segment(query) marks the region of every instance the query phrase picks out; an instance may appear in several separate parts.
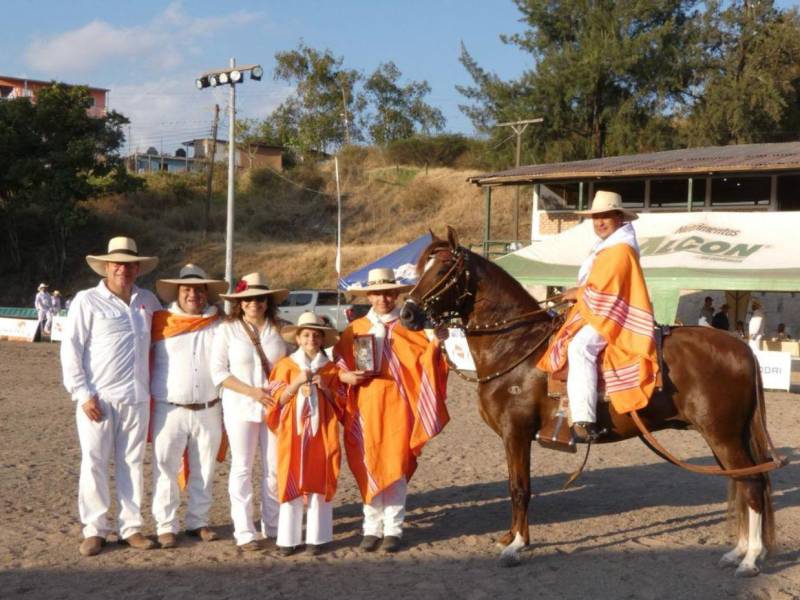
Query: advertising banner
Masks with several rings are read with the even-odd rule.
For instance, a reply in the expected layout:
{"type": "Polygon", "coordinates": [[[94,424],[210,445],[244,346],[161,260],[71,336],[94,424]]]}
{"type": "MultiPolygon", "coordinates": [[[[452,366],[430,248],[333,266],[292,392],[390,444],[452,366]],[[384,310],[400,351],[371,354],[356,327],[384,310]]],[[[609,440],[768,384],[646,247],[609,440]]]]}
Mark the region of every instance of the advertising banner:
{"type": "Polygon", "coordinates": [[[791,384],[791,354],[786,352],[766,351],[755,352],[759,365],[764,389],[773,389],[789,391],[791,384]]]}
{"type": "Polygon", "coordinates": [[[6,339],[16,341],[22,341],[33,342],[35,338],[39,324],[37,320],[0,317],[0,339],[6,339]]]}

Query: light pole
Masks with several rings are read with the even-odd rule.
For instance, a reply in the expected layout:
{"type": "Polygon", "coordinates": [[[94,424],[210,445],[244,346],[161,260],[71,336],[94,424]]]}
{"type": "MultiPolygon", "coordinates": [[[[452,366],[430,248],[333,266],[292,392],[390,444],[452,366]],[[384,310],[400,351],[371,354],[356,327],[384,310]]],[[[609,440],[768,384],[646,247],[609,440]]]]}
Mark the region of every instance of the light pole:
{"type": "MultiPolygon", "coordinates": [[[[225,69],[205,72],[196,79],[196,87],[201,90],[207,87],[216,87],[220,85],[230,85],[228,106],[229,114],[228,159],[228,178],[227,201],[225,277],[231,292],[233,284],[233,254],[235,189],[234,184],[235,162],[235,107],[236,97],[235,86],[244,82],[244,73],[249,71],[251,79],[260,81],[263,75],[263,68],[258,64],[236,66],[235,58],[231,58],[229,68],[225,69]]],[[[208,167],[212,170],[216,156],[212,156],[208,167]]]]}

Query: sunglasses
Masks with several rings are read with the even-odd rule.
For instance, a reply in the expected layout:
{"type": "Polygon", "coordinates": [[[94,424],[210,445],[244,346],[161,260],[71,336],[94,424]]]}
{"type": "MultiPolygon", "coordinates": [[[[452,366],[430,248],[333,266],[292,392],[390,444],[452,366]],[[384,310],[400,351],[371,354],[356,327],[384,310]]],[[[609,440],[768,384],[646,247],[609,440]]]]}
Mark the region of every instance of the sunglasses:
{"type": "Polygon", "coordinates": [[[260,295],[262,296],[257,296],[240,299],[242,303],[251,302],[266,303],[268,299],[268,295],[260,295]]]}

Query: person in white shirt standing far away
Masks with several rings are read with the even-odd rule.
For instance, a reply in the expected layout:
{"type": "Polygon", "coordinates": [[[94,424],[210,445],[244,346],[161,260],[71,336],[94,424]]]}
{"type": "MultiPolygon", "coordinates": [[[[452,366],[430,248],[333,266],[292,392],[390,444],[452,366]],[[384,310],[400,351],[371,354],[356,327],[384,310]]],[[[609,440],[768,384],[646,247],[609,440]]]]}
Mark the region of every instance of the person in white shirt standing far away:
{"type": "Polygon", "coordinates": [[[35,297],[34,305],[39,323],[40,336],[50,335],[52,316],[51,312],[52,302],[52,298],[48,291],[48,285],[45,283],[40,283],[37,289],[37,293],[35,297]]]}
{"type": "Polygon", "coordinates": [[[217,534],[208,527],[208,516],[212,501],[212,488],[217,456],[222,438],[222,414],[218,391],[211,378],[210,362],[212,343],[221,315],[217,306],[219,294],[228,290],[226,281],[210,279],[200,267],[190,264],[181,268],[178,279],[161,279],[156,284],[157,295],[166,303],[167,309],[154,314],[151,336],[153,352],[151,394],[155,402],[152,417],[153,461],[153,514],[157,526],[158,542],[162,549],[176,547],[179,524],[177,512],[181,497],[178,478],[185,449],[188,454],[188,494],[186,520],[187,534],[205,541],[217,540],[217,534]]]}
{"type": "Polygon", "coordinates": [[[114,457],[116,490],[119,507],[119,536],[130,547],[142,550],[154,548],[156,543],[142,534],[141,504],[143,487],[143,466],[149,418],[149,354],[152,315],[162,308],[154,294],[135,285],[136,278],[153,270],[159,261],[156,257],[139,256],[135,240],[116,236],[108,242],[108,254],[86,257],[89,266],[103,278],[96,287],[79,292],[71,303],[61,347],[61,360],[65,387],[77,404],[77,427],[82,456],[80,473],[78,501],[84,539],[80,546],[80,555],[91,556],[99,553],[113,529],[106,520],[111,502],[108,473],[110,459],[114,457]]]}

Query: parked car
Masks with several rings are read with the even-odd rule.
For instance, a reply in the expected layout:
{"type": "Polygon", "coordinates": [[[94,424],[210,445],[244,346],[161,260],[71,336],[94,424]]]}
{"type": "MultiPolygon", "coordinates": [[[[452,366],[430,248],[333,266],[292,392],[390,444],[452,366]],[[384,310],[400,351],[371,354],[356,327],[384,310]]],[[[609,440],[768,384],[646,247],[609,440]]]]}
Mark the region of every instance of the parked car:
{"type": "Polygon", "coordinates": [[[291,291],[289,295],[281,304],[278,309],[278,317],[296,324],[299,317],[303,312],[310,311],[320,316],[330,325],[341,331],[345,328],[350,321],[366,314],[369,309],[368,305],[359,304],[355,305],[349,304],[344,293],[331,289],[306,289],[291,291]]]}

